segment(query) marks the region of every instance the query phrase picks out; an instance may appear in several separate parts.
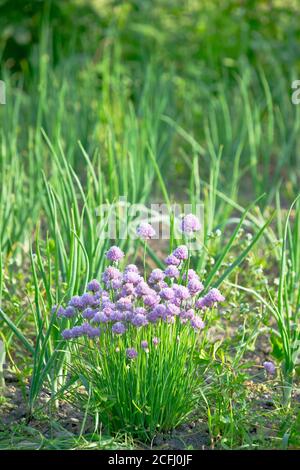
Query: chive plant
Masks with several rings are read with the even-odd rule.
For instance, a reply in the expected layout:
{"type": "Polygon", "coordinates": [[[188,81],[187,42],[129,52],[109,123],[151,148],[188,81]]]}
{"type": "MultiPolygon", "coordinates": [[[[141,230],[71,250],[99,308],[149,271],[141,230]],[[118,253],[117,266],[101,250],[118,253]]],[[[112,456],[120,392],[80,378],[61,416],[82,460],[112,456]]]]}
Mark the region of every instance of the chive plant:
{"type": "MultiPolygon", "coordinates": [[[[101,284],[95,279],[89,282],[86,293],[72,297],[65,308],[61,307],[55,313],[58,318],[69,321],[69,326],[62,331],[62,337],[70,343],[70,371],[78,380],[79,387],[73,387],[66,395],[74,403],[100,418],[105,428],[114,433],[119,431],[128,432],[144,440],[151,440],[156,433],[171,430],[187,418],[193,409],[202,380],[193,361],[193,354],[200,354],[205,326],[203,319],[206,311],[225,299],[217,289],[211,289],[206,295],[201,296],[204,287],[195,271],[190,268],[190,254],[186,245],[179,245],[165,261],[167,265],[164,271],[157,268],[152,271],[148,279],[142,276],[135,265],[129,264],[120,272],[119,264],[125,255],[119,247],[112,246],[105,255],[113,263],[104,270],[101,284]]],[[[186,215],[181,230],[194,233],[200,226],[195,215],[186,215]]],[[[148,224],[141,224],[136,233],[145,241],[152,237],[155,230],[148,224]]]]}

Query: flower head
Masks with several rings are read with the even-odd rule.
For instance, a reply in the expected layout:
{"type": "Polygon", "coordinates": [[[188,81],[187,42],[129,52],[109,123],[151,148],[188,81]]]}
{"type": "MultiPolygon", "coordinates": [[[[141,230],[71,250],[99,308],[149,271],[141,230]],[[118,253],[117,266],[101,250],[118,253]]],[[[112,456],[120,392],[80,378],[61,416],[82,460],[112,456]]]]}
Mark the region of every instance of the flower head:
{"type": "Polygon", "coordinates": [[[188,248],[184,245],[180,245],[174,250],[172,254],[178,259],[181,260],[186,260],[188,257],[188,248]]]}
{"type": "Polygon", "coordinates": [[[96,313],[97,312],[93,309],[89,307],[85,309],[82,313],[82,317],[86,319],[93,319],[96,313]]]}
{"type": "Polygon", "coordinates": [[[125,311],[119,310],[115,310],[111,313],[110,318],[111,320],[116,321],[121,321],[125,319],[125,311]]]}
{"type": "Polygon", "coordinates": [[[263,366],[268,374],[273,375],[275,374],[276,370],[276,368],[273,362],[269,361],[265,361],[264,363],[263,361],[263,366]]]}
{"type": "Polygon", "coordinates": [[[134,359],[136,358],[138,354],[136,350],[133,348],[127,348],[126,351],[126,355],[128,359],[134,359]]]}
{"type": "Polygon", "coordinates": [[[99,299],[97,299],[92,295],[89,293],[84,293],[81,297],[81,302],[82,308],[91,307],[96,306],[98,303],[99,305],[99,299]]]}
{"type": "Polygon", "coordinates": [[[136,294],[139,296],[148,295],[152,293],[152,289],[149,286],[145,281],[142,281],[137,285],[136,290],[136,294]]]}
{"type": "Polygon", "coordinates": [[[54,305],[51,310],[51,313],[54,315],[56,312],[57,317],[64,317],[65,315],[65,309],[61,306],[54,305]]]}
{"type": "Polygon", "coordinates": [[[82,302],[81,297],[76,295],[77,296],[73,296],[69,302],[69,304],[68,305],[78,309],[80,309],[84,308],[82,302]]]}
{"type": "Polygon", "coordinates": [[[77,315],[75,314],[77,313],[75,308],[71,306],[67,306],[65,310],[64,309],[64,313],[63,316],[67,318],[72,318],[77,315]]]}
{"type": "Polygon", "coordinates": [[[110,260],[110,261],[117,262],[119,261],[125,256],[123,252],[120,248],[116,246],[112,246],[106,253],[106,258],[110,260]]]}
{"type": "Polygon", "coordinates": [[[165,264],[170,265],[178,266],[180,263],[180,259],[177,258],[174,254],[170,254],[165,260],[165,264]]]}
{"type": "Polygon", "coordinates": [[[67,340],[72,339],[73,336],[72,335],[71,329],[66,329],[64,330],[63,330],[61,334],[64,339],[67,340]]]}
{"type": "Polygon", "coordinates": [[[168,302],[166,305],[166,317],[171,316],[179,315],[180,311],[180,308],[176,304],[172,302],[168,302]]]}
{"type": "Polygon", "coordinates": [[[215,288],[213,288],[202,298],[197,301],[196,303],[196,307],[201,309],[205,308],[209,308],[213,306],[216,303],[221,302],[225,300],[225,297],[221,294],[219,290],[215,288]]]}
{"type": "Polygon", "coordinates": [[[196,330],[202,330],[205,326],[205,325],[202,319],[196,316],[194,316],[190,321],[192,328],[196,330]]]}
{"type": "Polygon", "coordinates": [[[189,292],[190,292],[192,296],[197,294],[201,292],[204,288],[203,284],[197,279],[195,278],[191,278],[193,279],[189,280],[188,285],[189,292]]]}
{"type": "Polygon", "coordinates": [[[130,265],[127,265],[124,271],[126,272],[124,273],[133,272],[138,273],[139,271],[137,266],[133,264],[128,264],[130,265]]]}
{"type": "Polygon", "coordinates": [[[96,327],[95,328],[88,324],[85,330],[85,334],[90,338],[94,338],[99,336],[100,334],[100,329],[96,327]]]}
{"type": "Polygon", "coordinates": [[[98,312],[94,315],[93,319],[93,323],[107,323],[110,319],[103,311],[102,312],[98,312]]]}
{"type": "Polygon", "coordinates": [[[167,277],[176,279],[179,278],[180,273],[179,272],[178,268],[174,265],[169,265],[165,270],[164,272],[167,277]]]}
{"type": "Polygon", "coordinates": [[[131,322],[134,326],[139,327],[140,327],[144,326],[148,324],[148,321],[145,315],[139,314],[137,314],[133,316],[131,322]]]}
{"type": "Polygon", "coordinates": [[[194,233],[195,232],[200,231],[201,227],[200,221],[199,220],[196,216],[192,214],[187,214],[189,215],[184,216],[181,221],[180,224],[180,230],[184,233],[190,235],[194,233]]]}
{"type": "Polygon", "coordinates": [[[90,281],[87,286],[87,290],[94,292],[98,292],[100,290],[100,286],[99,282],[95,279],[94,279],[90,281]]]}
{"type": "Polygon", "coordinates": [[[120,335],[124,334],[126,330],[125,325],[121,322],[116,322],[112,327],[112,332],[115,334],[120,335]]]}
{"type": "Polygon", "coordinates": [[[189,281],[193,279],[195,279],[199,280],[199,276],[198,275],[193,269],[189,269],[187,274],[187,276],[185,272],[182,277],[184,281],[185,280],[188,279],[189,281]]]}
{"type": "Polygon", "coordinates": [[[160,302],[160,299],[158,295],[154,292],[154,293],[149,294],[143,297],[144,304],[150,307],[154,307],[156,305],[160,302]]]}
{"type": "Polygon", "coordinates": [[[140,275],[137,272],[133,271],[125,271],[124,276],[123,274],[123,279],[125,283],[129,283],[135,285],[137,285],[142,279],[140,275]]]}
{"type": "Polygon", "coordinates": [[[148,240],[152,238],[156,235],[156,233],[153,227],[149,223],[145,222],[141,222],[141,223],[138,227],[136,232],[139,237],[145,240],[148,240]]]}
{"type": "Polygon", "coordinates": [[[159,318],[164,318],[165,316],[166,310],[166,306],[162,304],[158,304],[160,305],[156,305],[153,309],[148,315],[148,320],[152,323],[156,323],[159,318]]]}
{"type": "Polygon", "coordinates": [[[163,288],[160,292],[160,297],[165,300],[169,300],[173,299],[175,294],[174,295],[174,290],[172,288],[166,287],[167,288],[163,288]]]}
{"type": "Polygon", "coordinates": [[[190,297],[190,293],[188,288],[182,285],[178,284],[174,284],[173,286],[173,290],[175,294],[175,297],[180,300],[186,300],[190,297]]]}
{"type": "Polygon", "coordinates": [[[155,269],[153,269],[149,277],[149,283],[153,284],[161,281],[165,278],[165,274],[164,273],[161,269],[157,268],[155,269]]]}
{"type": "Polygon", "coordinates": [[[144,351],[149,352],[149,350],[148,341],[144,340],[141,341],[141,346],[144,351]]]}

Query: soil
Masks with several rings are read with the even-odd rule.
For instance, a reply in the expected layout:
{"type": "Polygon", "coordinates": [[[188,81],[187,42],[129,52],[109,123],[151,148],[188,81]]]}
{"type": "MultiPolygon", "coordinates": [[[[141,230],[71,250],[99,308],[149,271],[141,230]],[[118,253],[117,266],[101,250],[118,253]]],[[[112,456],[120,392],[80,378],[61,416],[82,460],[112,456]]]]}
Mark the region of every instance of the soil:
{"type": "MultiPolygon", "coordinates": [[[[6,385],[4,395],[4,400],[0,407],[0,443],[1,441],[1,433],[19,424],[28,425],[46,437],[60,437],[61,435],[70,433],[75,436],[80,434],[82,423],[84,417],[82,413],[74,408],[66,402],[61,402],[58,408],[52,417],[59,426],[55,430],[51,425],[51,420],[45,418],[35,417],[28,420],[27,411],[25,406],[26,400],[24,395],[28,395],[29,391],[29,386],[21,387],[16,376],[7,371],[4,373],[6,385]]],[[[194,449],[201,450],[218,448],[218,443],[211,442],[208,427],[206,422],[198,418],[192,418],[190,422],[181,426],[169,433],[157,435],[149,446],[142,444],[137,446],[143,449],[152,448],[158,449],[181,450],[189,450],[194,449]]],[[[272,412],[275,407],[274,402],[270,388],[263,382],[265,373],[257,374],[257,372],[253,372],[254,380],[249,380],[245,382],[248,392],[248,399],[253,402],[253,410],[263,410],[272,412]]],[[[46,410],[48,409],[47,404],[49,400],[49,394],[44,389],[39,399],[39,404],[46,410]]],[[[89,433],[93,431],[93,424],[91,419],[88,419],[85,426],[85,432],[89,433]]],[[[250,432],[253,435],[258,434],[259,430],[254,425],[250,432]]],[[[300,394],[293,396],[300,404],[300,394]]],[[[267,425],[266,432],[272,434],[267,425]]]]}

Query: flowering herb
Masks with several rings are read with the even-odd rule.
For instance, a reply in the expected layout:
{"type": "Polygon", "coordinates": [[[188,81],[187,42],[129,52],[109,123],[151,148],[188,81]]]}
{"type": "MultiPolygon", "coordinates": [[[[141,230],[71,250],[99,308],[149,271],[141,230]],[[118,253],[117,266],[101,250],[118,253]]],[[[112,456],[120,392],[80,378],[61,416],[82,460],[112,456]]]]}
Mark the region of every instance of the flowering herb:
{"type": "Polygon", "coordinates": [[[137,230],[137,234],[141,239],[146,240],[152,239],[156,234],[156,233],[154,229],[150,224],[146,222],[143,222],[138,226],[137,230]]]}
{"type": "Polygon", "coordinates": [[[269,361],[265,361],[264,363],[263,361],[263,366],[265,370],[268,374],[273,375],[276,373],[276,368],[273,362],[269,361]]]}
{"type": "Polygon", "coordinates": [[[102,422],[113,431],[122,430],[139,434],[147,439],[154,435],[158,425],[162,431],[170,429],[180,423],[192,408],[197,379],[191,358],[195,349],[200,347],[202,334],[206,326],[202,317],[203,311],[214,307],[225,299],[217,289],[212,289],[202,298],[201,293],[204,287],[195,270],[186,270],[187,246],[181,245],[167,259],[166,270],[154,269],[146,280],[139,272],[135,265],[129,264],[121,271],[114,265],[125,256],[118,247],[112,247],[107,253],[107,258],[115,264],[107,267],[101,277],[102,282],[95,280],[90,281],[87,286],[88,292],[72,297],[65,308],[61,307],[56,311],[59,318],[67,318],[70,323],[69,328],[62,330],[63,338],[72,342],[73,346],[70,350],[73,355],[72,369],[78,372],[79,377],[85,378],[84,384],[90,383],[92,391],[92,401],[95,410],[101,410],[102,422]],[[175,257],[178,262],[169,264],[175,257]],[[173,404],[166,408],[162,403],[173,404]]]}
{"type": "Polygon", "coordinates": [[[192,214],[187,214],[189,215],[184,216],[180,222],[180,227],[179,227],[182,232],[187,235],[191,235],[201,230],[201,225],[199,220],[196,216],[192,214]]]}

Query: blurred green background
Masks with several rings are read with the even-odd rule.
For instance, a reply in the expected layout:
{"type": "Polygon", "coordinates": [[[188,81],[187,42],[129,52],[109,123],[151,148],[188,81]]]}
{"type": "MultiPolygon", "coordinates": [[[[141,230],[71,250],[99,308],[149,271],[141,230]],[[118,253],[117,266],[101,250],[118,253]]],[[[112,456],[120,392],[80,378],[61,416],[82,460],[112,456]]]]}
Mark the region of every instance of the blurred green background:
{"type": "MultiPolygon", "coordinates": [[[[168,183],[176,177],[178,186],[184,192],[188,183],[192,154],[200,153],[202,159],[201,176],[208,179],[212,157],[222,146],[221,180],[222,190],[230,193],[233,161],[238,165],[239,181],[234,181],[237,187],[243,181],[241,198],[245,201],[269,190],[268,204],[274,198],[275,190],[280,187],[284,197],[292,198],[299,181],[299,109],[291,104],[291,82],[300,77],[300,5],[298,0],[273,1],[259,0],[148,1],[76,0],[0,0],[0,53],[2,74],[15,92],[22,89],[29,101],[22,112],[26,117],[27,127],[37,125],[35,120],[40,96],[47,101],[47,108],[40,111],[38,124],[45,129],[51,140],[59,136],[68,148],[68,158],[79,173],[77,140],[81,141],[88,152],[94,152],[105,136],[105,123],[113,126],[117,142],[124,133],[124,121],[131,107],[139,119],[150,119],[153,138],[158,145],[154,152],[163,155],[160,163],[168,183]],[[53,119],[53,114],[60,106],[64,107],[65,116],[60,115],[59,133],[53,119]],[[150,110],[148,114],[144,108],[145,102],[150,110]]],[[[22,151],[29,137],[24,135],[22,151]]]]}

